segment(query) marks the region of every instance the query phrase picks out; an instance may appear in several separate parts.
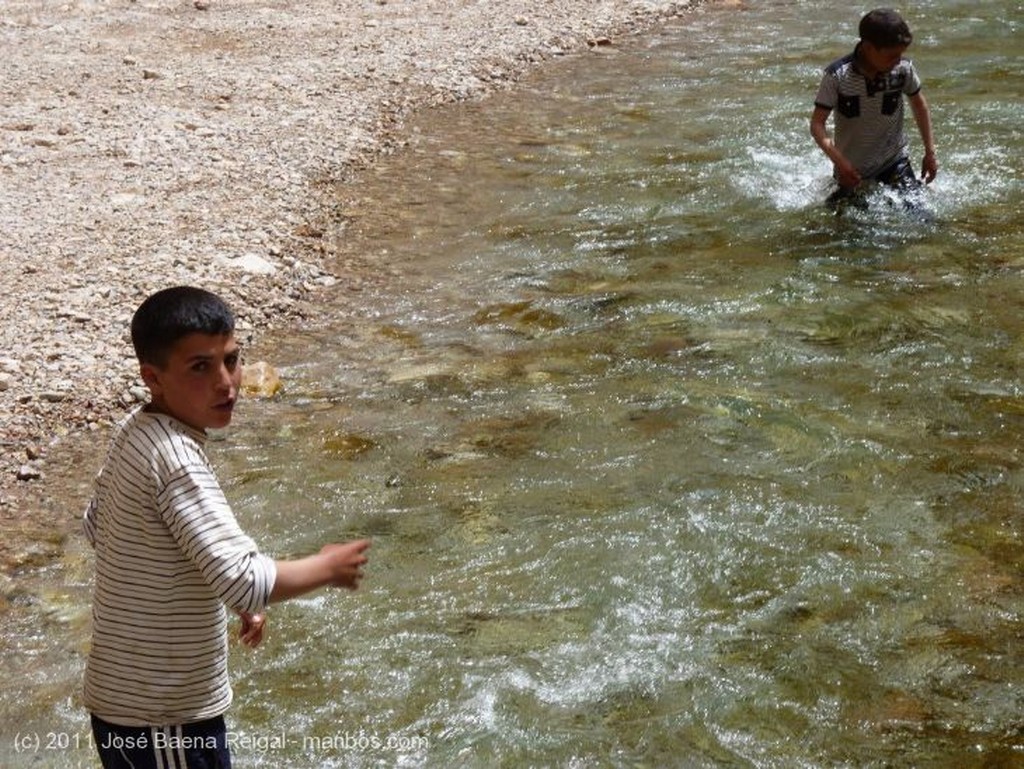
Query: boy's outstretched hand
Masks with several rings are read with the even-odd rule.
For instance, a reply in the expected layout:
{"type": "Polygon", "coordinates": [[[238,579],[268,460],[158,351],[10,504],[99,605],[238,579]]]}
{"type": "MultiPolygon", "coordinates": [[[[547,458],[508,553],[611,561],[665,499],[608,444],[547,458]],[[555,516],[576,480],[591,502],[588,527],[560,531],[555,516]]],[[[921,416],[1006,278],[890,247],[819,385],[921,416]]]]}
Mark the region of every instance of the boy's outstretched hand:
{"type": "Polygon", "coordinates": [[[365,539],[325,545],[317,554],[293,560],[275,560],[276,576],[270,599],[271,603],[299,596],[322,587],[338,587],[356,590],[363,576],[362,567],[369,561],[365,553],[370,546],[370,541],[365,539]]]}
{"type": "Polygon", "coordinates": [[[352,542],[342,543],[334,543],[326,545],[321,549],[320,554],[329,560],[334,576],[330,584],[335,587],[341,587],[355,590],[363,577],[362,568],[369,560],[365,552],[370,546],[369,540],[357,540],[352,542]]]}

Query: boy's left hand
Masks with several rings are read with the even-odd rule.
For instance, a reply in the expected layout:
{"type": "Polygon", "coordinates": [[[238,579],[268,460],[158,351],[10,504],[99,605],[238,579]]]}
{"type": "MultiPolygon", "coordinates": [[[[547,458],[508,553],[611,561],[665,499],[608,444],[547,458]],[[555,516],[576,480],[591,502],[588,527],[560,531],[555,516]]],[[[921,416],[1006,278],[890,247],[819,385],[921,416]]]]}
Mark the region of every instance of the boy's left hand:
{"type": "Polygon", "coordinates": [[[251,648],[257,647],[262,640],[265,623],[265,615],[261,614],[251,614],[247,612],[238,612],[241,622],[241,627],[239,633],[239,638],[243,644],[251,648]]]}
{"type": "Polygon", "coordinates": [[[938,167],[936,156],[932,153],[926,153],[923,158],[922,163],[922,178],[926,183],[930,183],[936,178],[938,167]]]}

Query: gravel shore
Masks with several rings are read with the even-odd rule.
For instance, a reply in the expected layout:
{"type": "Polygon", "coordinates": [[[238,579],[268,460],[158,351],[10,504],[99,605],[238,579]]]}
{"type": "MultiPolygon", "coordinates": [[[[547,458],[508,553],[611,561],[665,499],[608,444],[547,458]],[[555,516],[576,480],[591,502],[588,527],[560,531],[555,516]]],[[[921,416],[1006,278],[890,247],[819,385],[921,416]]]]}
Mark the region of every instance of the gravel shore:
{"type": "Polygon", "coordinates": [[[149,292],[176,283],[195,283],[230,296],[247,343],[268,330],[302,321],[304,307],[321,290],[356,290],[372,277],[366,265],[333,258],[346,221],[333,190],[360,167],[400,148],[403,120],[417,108],[484,96],[514,83],[527,69],[559,56],[600,48],[688,11],[696,2],[565,0],[4,0],[0,13],[0,356],[0,528],[0,574],[42,562],[58,552],[63,536],[81,511],[53,479],[76,459],[61,456],[62,438],[98,435],[144,395],[126,332],[132,311],[149,292]]]}

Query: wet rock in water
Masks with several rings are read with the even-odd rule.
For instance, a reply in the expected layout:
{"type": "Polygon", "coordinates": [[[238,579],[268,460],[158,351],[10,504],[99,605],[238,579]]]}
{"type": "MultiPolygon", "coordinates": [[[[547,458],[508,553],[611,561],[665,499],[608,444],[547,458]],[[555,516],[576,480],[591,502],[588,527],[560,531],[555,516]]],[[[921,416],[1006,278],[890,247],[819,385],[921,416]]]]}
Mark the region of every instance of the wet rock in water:
{"type": "Polygon", "coordinates": [[[858,729],[865,727],[878,731],[921,728],[925,724],[934,719],[934,713],[927,702],[909,692],[896,690],[881,692],[874,696],[871,701],[854,706],[847,715],[847,720],[858,725],[858,729]]]}
{"type": "Polygon", "coordinates": [[[497,417],[481,420],[465,425],[461,431],[463,440],[472,449],[488,452],[488,454],[509,457],[520,457],[532,451],[539,441],[543,432],[559,421],[559,415],[548,412],[533,412],[513,417],[497,417]]]}
{"type": "Polygon", "coordinates": [[[579,636],[583,631],[585,617],[576,607],[556,608],[520,613],[516,612],[502,613],[485,611],[471,612],[453,619],[447,630],[450,635],[472,646],[481,654],[522,654],[546,648],[579,636]]]}
{"type": "Polygon", "coordinates": [[[272,365],[264,361],[258,361],[251,364],[246,364],[243,369],[242,384],[242,389],[246,396],[271,398],[283,389],[283,384],[278,374],[272,365]]]}
{"type": "Polygon", "coordinates": [[[457,531],[463,540],[472,545],[483,545],[493,540],[495,536],[507,533],[508,529],[498,514],[493,510],[491,505],[473,500],[464,500],[457,503],[452,512],[456,515],[458,522],[457,531]]]}
{"type": "Polygon", "coordinates": [[[416,381],[420,381],[442,377],[449,377],[450,373],[447,366],[441,363],[422,363],[409,365],[392,373],[387,380],[394,384],[416,381]]]}
{"type": "Polygon", "coordinates": [[[534,307],[531,301],[503,303],[490,305],[477,312],[474,317],[474,322],[479,325],[500,325],[522,330],[554,330],[566,326],[566,321],[556,313],[540,308],[534,307]]]}
{"type": "Polygon", "coordinates": [[[14,596],[18,590],[18,586],[14,579],[5,574],[0,571],[0,602],[8,600],[14,596]]]}
{"type": "Polygon", "coordinates": [[[429,461],[443,461],[453,464],[472,462],[487,458],[489,455],[481,451],[476,451],[469,447],[463,446],[457,446],[438,445],[425,448],[424,455],[429,461]]]}
{"type": "Polygon", "coordinates": [[[323,448],[326,453],[339,458],[347,460],[353,459],[375,448],[377,444],[372,440],[355,434],[334,434],[324,439],[323,448]]]}
{"type": "Polygon", "coordinates": [[[379,328],[379,333],[384,337],[388,339],[400,342],[410,347],[422,347],[422,338],[418,333],[404,329],[395,325],[386,325],[379,328]]]}

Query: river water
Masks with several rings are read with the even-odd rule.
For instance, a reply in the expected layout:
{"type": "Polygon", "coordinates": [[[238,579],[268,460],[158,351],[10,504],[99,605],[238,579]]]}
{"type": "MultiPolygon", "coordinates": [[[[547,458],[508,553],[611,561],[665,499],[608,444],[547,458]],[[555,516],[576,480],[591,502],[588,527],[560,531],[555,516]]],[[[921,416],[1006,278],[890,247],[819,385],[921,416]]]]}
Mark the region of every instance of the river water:
{"type": "MultiPolygon", "coordinates": [[[[437,766],[996,767],[1024,765],[1021,623],[1024,609],[1021,443],[1024,403],[1019,373],[1024,358],[1021,95],[1021,3],[939,0],[914,4],[912,52],[932,106],[942,171],[925,196],[926,217],[875,194],[868,209],[834,216],[823,208],[830,170],[807,131],[821,66],[850,49],[861,9],[828,2],[748,2],[742,9],[710,6],[654,34],[555,63],[507,94],[422,115],[412,129],[408,149],[361,178],[344,248],[381,266],[380,282],[326,299],[316,326],[272,339],[267,352],[288,383],[282,398],[246,404],[212,454],[243,525],[274,555],[305,553],[330,540],[369,535],[374,542],[368,577],[358,594],[322,593],[271,609],[269,636],[258,652],[233,651],[236,700],[229,718],[239,767],[437,766]]],[[[13,616],[4,668],[2,766],[91,766],[77,690],[87,636],[88,556],[73,544],[65,561],[47,572],[31,617],[13,616]]],[[[915,165],[921,147],[910,121],[915,165]]]]}

